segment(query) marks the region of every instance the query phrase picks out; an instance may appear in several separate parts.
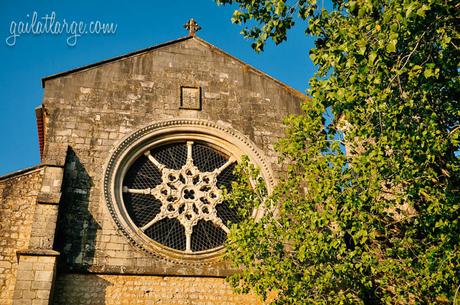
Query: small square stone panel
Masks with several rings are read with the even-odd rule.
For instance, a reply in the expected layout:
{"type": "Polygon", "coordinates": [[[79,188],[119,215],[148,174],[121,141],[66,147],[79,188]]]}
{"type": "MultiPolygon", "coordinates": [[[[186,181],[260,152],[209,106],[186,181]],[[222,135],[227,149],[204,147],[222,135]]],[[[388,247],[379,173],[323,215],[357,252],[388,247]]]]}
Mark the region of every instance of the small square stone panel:
{"type": "Polygon", "coordinates": [[[180,108],[183,109],[201,110],[201,87],[181,86],[180,108]]]}

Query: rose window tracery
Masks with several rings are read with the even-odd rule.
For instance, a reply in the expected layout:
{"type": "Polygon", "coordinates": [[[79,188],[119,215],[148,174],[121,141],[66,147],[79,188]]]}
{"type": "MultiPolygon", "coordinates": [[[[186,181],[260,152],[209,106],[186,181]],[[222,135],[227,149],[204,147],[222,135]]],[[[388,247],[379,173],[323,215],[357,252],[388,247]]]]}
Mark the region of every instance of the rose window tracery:
{"type": "Polygon", "coordinates": [[[235,165],[235,158],[204,142],[196,141],[173,142],[146,151],[136,159],[126,172],[122,185],[123,198],[126,209],[131,219],[140,230],[151,239],[167,247],[189,253],[204,251],[219,247],[223,244],[229,231],[228,223],[240,221],[236,211],[229,207],[228,203],[223,199],[222,186],[229,188],[234,177],[232,173],[235,165]]]}
{"type": "MultiPolygon", "coordinates": [[[[132,246],[158,259],[163,259],[175,264],[197,266],[220,264],[225,252],[224,245],[230,225],[241,221],[236,207],[230,206],[223,196],[223,187],[230,191],[232,182],[237,178],[232,174],[238,161],[244,154],[257,166],[261,169],[261,175],[267,183],[268,192],[272,189],[274,181],[273,174],[265,156],[248,137],[233,128],[205,120],[182,118],[156,122],[133,131],[115,144],[104,167],[103,191],[106,204],[115,226],[132,246]]],[[[263,208],[254,210],[253,217],[257,219],[264,213],[263,208]]],[[[150,260],[139,259],[144,264],[150,264],[150,260]]],[[[153,260],[150,268],[157,268],[153,260]]]]}

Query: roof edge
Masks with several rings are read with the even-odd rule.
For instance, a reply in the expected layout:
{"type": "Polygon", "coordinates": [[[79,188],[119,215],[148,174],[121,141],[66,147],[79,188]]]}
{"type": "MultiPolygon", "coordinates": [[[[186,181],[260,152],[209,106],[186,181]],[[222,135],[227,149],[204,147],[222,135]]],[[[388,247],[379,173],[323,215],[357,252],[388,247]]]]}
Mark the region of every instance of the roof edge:
{"type": "Polygon", "coordinates": [[[38,170],[42,168],[49,167],[57,167],[61,168],[64,166],[42,163],[39,164],[34,166],[8,173],[2,176],[0,176],[0,182],[6,180],[10,178],[13,178],[28,174],[38,170]]]}
{"type": "Polygon", "coordinates": [[[163,43],[139,50],[137,51],[131,52],[104,60],[65,71],[42,78],[42,88],[45,88],[46,81],[68,75],[77,72],[89,69],[103,64],[112,62],[129,57],[145,53],[150,51],[156,49],[180,42],[191,39],[195,39],[199,42],[220,53],[225,56],[230,58],[249,68],[252,71],[258,74],[268,78],[289,91],[303,98],[307,97],[307,95],[289,86],[281,81],[258,69],[248,64],[234,56],[226,52],[201,38],[195,35],[190,35],[183,37],[163,43]]]}
{"type": "Polygon", "coordinates": [[[5,180],[19,176],[28,174],[42,168],[44,166],[41,164],[39,164],[37,165],[23,169],[8,173],[2,176],[0,176],[0,182],[5,180]]]}
{"type": "Polygon", "coordinates": [[[36,121],[38,136],[39,148],[40,156],[40,160],[42,160],[44,147],[44,114],[43,107],[42,105],[35,108],[35,113],[36,121]]]}
{"type": "Polygon", "coordinates": [[[47,76],[41,79],[42,88],[45,88],[46,81],[68,75],[69,74],[92,68],[103,64],[113,62],[125,58],[141,54],[159,48],[190,39],[196,36],[192,35],[187,36],[183,37],[163,43],[146,48],[131,52],[118,56],[107,59],[90,64],[79,67],[62,72],[47,76]]]}

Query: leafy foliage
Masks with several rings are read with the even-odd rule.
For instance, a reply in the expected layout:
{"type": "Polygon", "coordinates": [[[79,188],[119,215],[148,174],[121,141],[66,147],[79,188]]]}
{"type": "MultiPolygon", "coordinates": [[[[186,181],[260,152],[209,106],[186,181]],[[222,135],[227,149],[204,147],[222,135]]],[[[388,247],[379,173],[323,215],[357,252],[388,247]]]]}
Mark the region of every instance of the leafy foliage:
{"type": "Polygon", "coordinates": [[[256,170],[246,160],[238,169],[239,180],[227,196],[247,217],[254,208],[265,209],[265,214],[256,220],[250,217],[232,228],[228,244],[228,256],[242,271],[229,279],[232,284],[243,292],[254,291],[267,298],[272,291],[273,304],[439,304],[459,302],[460,272],[460,160],[458,154],[460,146],[459,32],[458,23],[460,5],[454,1],[418,0],[358,1],[334,0],[334,10],[317,9],[315,0],[300,0],[291,6],[285,0],[216,0],[220,4],[239,4],[232,21],[236,23],[256,23],[255,27],[242,31],[246,37],[254,39],[254,50],[261,51],[269,38],[278,44],[287,38],[287,30],[295,24],[294,13],[308,21],[307,33],[316,37],[316,48],[310,51],[311,58],[318,68],[316,75],[310,82],[309,99],[302,105],[303,115],[286,118],[286,136],[277,144],[282,161],[288,168],[287,173],[270,195],[264,190],[256,170]],[[333,113],[331,120],[324,120],[324,113],[333,113]]]}

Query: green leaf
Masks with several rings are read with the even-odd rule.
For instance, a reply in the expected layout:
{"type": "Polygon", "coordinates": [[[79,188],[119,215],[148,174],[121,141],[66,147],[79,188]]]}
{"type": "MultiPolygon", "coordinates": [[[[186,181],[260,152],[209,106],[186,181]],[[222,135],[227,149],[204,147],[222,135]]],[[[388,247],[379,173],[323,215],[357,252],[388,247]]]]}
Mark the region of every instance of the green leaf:
{"type": "Polygon", "coordinates": [[[388,52],[392,53],[396,52],[396,46],[398,41],[395,39],[392,40],[391,39],[387,45],[387,48],[386,48],[388,52]]]}
{"type": "Polygon", "coordinates": [[[369,65],[373,65],[376,58],[377,57],[377,53],[375,52],[370,52],[369,57],[369,65]]]}
{"type": "Polygon", "coordinates": [[[425,12],[430,9],[430,6],[429,6],[425,4],[423,4],[422,7],[420,7],[417,11],[417,15],[421,17],[425,17],[425,12]]]}

